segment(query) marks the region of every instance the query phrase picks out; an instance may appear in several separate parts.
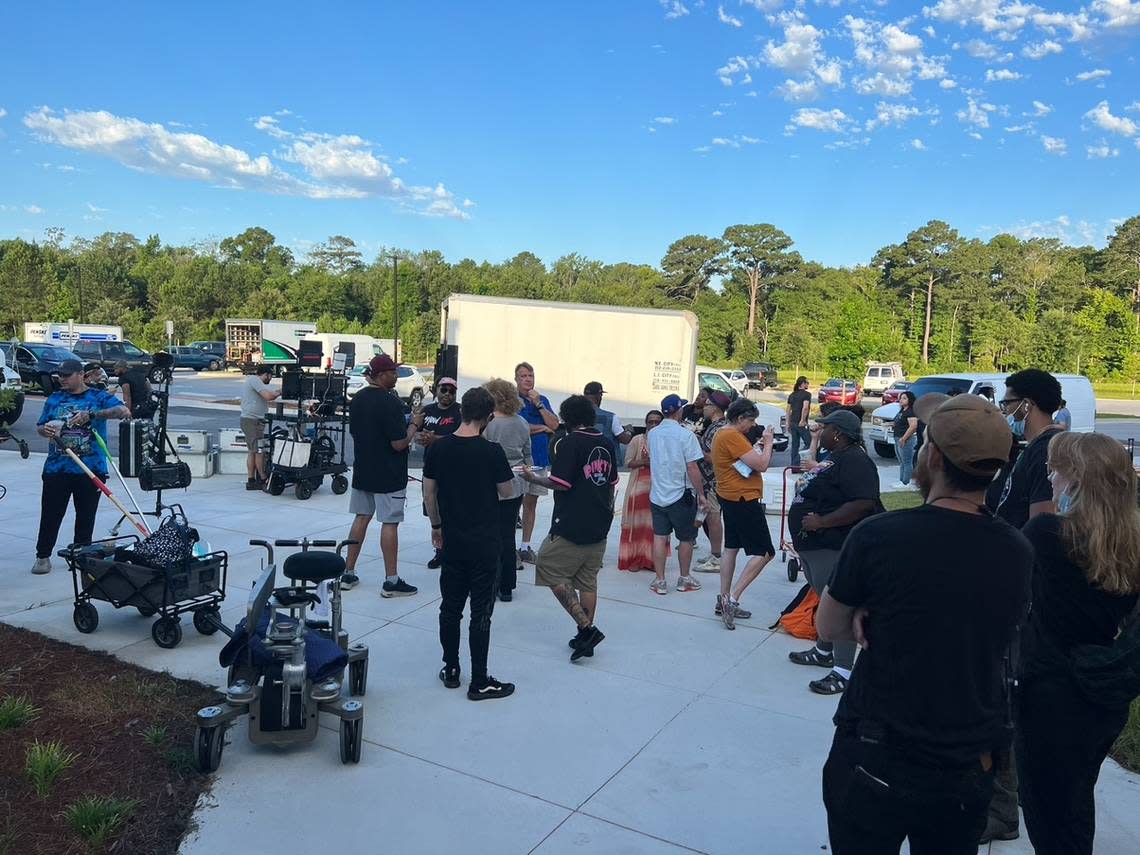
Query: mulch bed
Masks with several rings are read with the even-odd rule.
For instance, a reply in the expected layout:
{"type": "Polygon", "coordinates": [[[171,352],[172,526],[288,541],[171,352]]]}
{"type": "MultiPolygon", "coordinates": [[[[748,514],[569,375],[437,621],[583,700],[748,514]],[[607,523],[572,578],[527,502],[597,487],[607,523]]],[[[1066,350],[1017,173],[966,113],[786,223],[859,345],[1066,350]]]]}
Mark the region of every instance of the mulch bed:
{"type": "Polygon", "coordinates": [[[218,700],[216,689],[122,662],[110,655],[56,641],[33,632],[0,624],[0,698],[26,696],[40,711],[38,717],[19,728],[0,731],[0,855],[93,855],[97,853],[61,819],[65,808],[83,796],[94,795],[138,800],[128,818],[111,836],[103,852],[119,855],[174,855],[188,827],[199,795],[208,787],[209,777],[196,772],[193,751],[194,712],[218,700]],[[26,748],[38,739],[43,743],[56,738],[80,757],[56,781],[47,797],[39,798],[25,772],[26,748]]]}

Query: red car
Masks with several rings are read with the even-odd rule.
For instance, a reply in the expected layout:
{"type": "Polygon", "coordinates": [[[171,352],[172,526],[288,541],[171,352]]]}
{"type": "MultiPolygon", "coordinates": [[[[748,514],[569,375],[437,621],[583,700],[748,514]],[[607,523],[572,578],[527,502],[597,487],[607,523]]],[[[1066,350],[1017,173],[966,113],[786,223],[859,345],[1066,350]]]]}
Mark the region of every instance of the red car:
{"type": "Polygon", "coordinates": [[[883,392],[882,399],[882,404],[897,403],[901,392],[907,390],[911,385],[911,381],[895,381],[883,392]]]}
{"type": "Polygon", "coordinates": [[[833,402],[838,403],[843,406],[848,406],[861,403],[862,397],[862,388],[856,381],[831,378],[818,390],[818,403],[833,402]]]}

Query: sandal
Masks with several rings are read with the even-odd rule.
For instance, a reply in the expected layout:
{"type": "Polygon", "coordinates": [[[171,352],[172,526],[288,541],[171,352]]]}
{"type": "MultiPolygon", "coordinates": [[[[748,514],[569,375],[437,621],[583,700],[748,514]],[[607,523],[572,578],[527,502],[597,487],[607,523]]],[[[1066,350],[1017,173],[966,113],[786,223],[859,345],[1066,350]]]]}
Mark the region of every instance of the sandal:
{"type": "Polygon", "coordinates": [[[810,649],[805,651],[792,652],[788,654],[789,660],[796,664],[808,666],[816,666],[830,669],[834,667],[834,658],[832,653],[823,653],[814,646],[810,649]]]}
{"type": "Polygon", "coordinates": [[[814,693],[825,695],[832,695],[841,693],[845,691],[849,681],[834,671],[832,671],[822,679],[809,682],[809,687],[814,693]]]}

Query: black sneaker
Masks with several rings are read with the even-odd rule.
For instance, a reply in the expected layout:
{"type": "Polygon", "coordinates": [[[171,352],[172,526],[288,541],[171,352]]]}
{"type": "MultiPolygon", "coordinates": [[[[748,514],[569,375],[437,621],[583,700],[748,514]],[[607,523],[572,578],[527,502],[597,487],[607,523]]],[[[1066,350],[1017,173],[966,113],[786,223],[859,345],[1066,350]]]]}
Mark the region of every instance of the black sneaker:
{"type": "Polygon", "coordinates": [[[586,656],[592,656],[594,648],[605,638],[604,634],[595,626],[592,625],[581,632],[569,661],[576,661],[580,658],[586,656]]]}
{"type": "Polygon", "coordinates": [[[432,558],[427,563],[428,569],[438,569],[441,567],[442,561],[441,551],[437,550],[432,558]]]}
{"type": "Polygon", "coordinates": [[[460,668],[457,666],[449,666],[445,665],[439,672],[439,678],[447,688],[458,688],[460,685],[460,668]]]}
{"type": "Polygon", "coordinates": [[[244,488],[248,491],[257,491],[263,489],[263,483],[255,479],[248,479],[244,488]]]}
{"type": "Polygon", "coordinates": [[[499,592],[499,599],[503,602],[511,602],[513,599],[513,595],[512,591],[508,590],[503,590],[499,592]]]}
{"type": "Polygon", "coordinates": [[[340,577],[340,589],[347,591],[359,584],[359,578],[355,573],[347,572],[340,577]]]}
{"type": "Polygon", "coordinates": [[[386,598],[412,596],[419,592],[417,588],[408,584],[402,579],[398,579],[396,582],[386,581],[382,584],[381,596],[386,598]]]}
{"type": "MultiPolygon", "coordinates": [[[[576,649],[579,642],[583,635],[589,628],[580,628],[577,635],[568,641],[568,646],[573,649],[576,649]]],[[[592,647],[588,652],[583,653],[583,656],[590,657],[594,656],[592,647]]]]}
{"type": "Polygon", "coordinates": [[[487,699],[504,698],[512,695],[516,687],[511,683],[503,683],[490,676],[479,683],[473,682],[468,686],[467,697],[471,700],[475,701],[487,699]]]}

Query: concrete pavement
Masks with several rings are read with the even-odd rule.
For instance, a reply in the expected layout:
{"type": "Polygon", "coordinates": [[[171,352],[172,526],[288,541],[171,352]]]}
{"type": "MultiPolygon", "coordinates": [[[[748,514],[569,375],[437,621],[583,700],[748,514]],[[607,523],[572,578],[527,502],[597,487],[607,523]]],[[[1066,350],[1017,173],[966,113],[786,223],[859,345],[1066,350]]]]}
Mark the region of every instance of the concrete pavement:
{"type": "MultiPolygon", "coordinates": [[[[438,574],[427,569],[429,527],[420,513],[419,484],[409,483],[407,520],[401,528],[400,573],[421,590],[415,598],[381,599],[377,533],[371,530],[360,569],[363,584],[345,595],[345,627],[371,647],[363,756],[358,767],[339,764],[335,720],[326,720],[316,743],[286,751],[253,747],[242,722],[232,730],[212,792],[201,801],[182,853],[196,855],[238,848],[252,855],[287,852],[529,853],[819,852],[828,845],[819,773],[831,739],[835,699],[812,695],[805,685],[816,674],[788,663],[787,654],[805,643],[766,629],[797,589],[776,560],[747,593],[746,604],[756,616],[729,633],[712,614],[716,576],[702,576],[702,591],[657,597],[648,591],[649,575],[617,572],[618,527],[615,521],[600,582],[598,624],[608,636],[593,658],[569,664],[566,643],[574,627],[547,591],[533,586],[533,569],[523,572],[514,602],[495,606],[490,672],[519,686],[511,699],[476,705],[438,682],[438,574]]],[[[73,628],[71,580],[58,559],[50,576],[31,576],[41,460],[0,454],[0,481],[9,491],[0,504],[0,620],[214,685],[225,679],[216,657],[225,638],[200,636],[184,621],[185,640],[175,650],[160,650],[149,638],[151,620],[101,604],[98,631],[83,636],[73,628]]],[[[250,537],[344,537],[348,529],[347,498],[321,490],[309,501],[245,492],[236,476],[214,476],[166,499],[181,502],[206,542],[230,552],[232,581],[222,618],[232,625],[242,613],[245,593],[260,570],[260,552],[247,544],[250,537]]],[[[1139,778],[1107,762],[1098,787],[1098,853],[1140,851],[1139,778]]],[[[1024,839],[991,845],[993,855],[1030,853],[1024,839]]],[[[105,533],[117,515],[103,502],[96,533],[105,533]]],[[[541,502],[538,532],[546,532],[550,499],[541,502]]],[[[768,519],[777,536],[779,517],[768,519]]]]}

